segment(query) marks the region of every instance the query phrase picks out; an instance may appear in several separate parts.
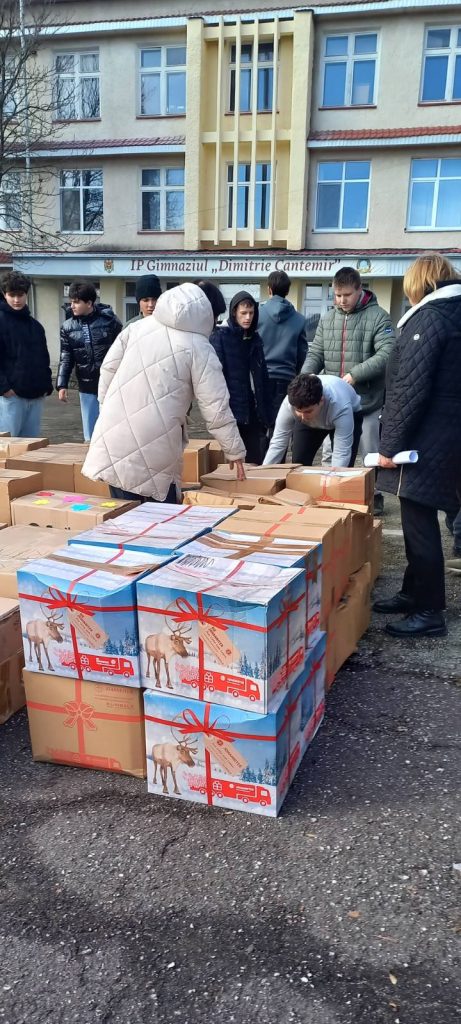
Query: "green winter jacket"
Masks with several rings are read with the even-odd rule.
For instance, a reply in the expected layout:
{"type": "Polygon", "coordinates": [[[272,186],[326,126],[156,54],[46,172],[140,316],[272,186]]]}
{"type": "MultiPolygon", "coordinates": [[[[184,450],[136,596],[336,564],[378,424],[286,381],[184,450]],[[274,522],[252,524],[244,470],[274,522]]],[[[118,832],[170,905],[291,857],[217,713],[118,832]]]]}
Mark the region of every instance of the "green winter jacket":
{"type": "Polygon", "coordinates": [[[346,314],[336,306],[327,312],[320,320],[301,372],[319,373],[323,370],[328,374],[342,376],[349,372],[354,380],[354,386],[361,399],[363,413],[368,414],[382,407],[384,397],[386,365],[395,340],[395,333],[388,313],[378,305],[376,297],[371,291],[365,289],[356,309],[346,314]]]}

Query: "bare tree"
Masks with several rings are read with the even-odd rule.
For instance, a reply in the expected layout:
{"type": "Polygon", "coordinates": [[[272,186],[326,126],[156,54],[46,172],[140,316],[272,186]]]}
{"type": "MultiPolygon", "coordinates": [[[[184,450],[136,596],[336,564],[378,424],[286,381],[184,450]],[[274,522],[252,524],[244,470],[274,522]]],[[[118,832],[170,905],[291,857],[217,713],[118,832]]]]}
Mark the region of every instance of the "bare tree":
{"type": "MultiPolygon", "coordinates": [[[[75,86],[76,76],[71,65],[72,55],[57,57],[54,68],[43,52],[56,30],[54,19],[54,3],[50,0],[39,3],[22,0],[0,0],[0,247],[5,251],[22,248],[35,249],[55,247],[57,241],[55,215],[56,194],[59,186],[59,177],[53,157],[53,150],[65,121],[80,116],[97,116],[99,112],[98,77],[90,72],[78,78],[79,92],[75,86]]],[[[69,244],[67,235],[59,238],[59,245],[69,244]]]]}

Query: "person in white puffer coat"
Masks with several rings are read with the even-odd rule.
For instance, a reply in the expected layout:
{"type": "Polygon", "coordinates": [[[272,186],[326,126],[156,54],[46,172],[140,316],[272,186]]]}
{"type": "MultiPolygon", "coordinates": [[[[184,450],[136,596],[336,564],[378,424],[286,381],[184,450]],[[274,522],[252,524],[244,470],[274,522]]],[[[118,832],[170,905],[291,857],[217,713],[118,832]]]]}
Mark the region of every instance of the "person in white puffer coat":
{"type": "Polygon", "coordinates": [[[229,406],[229,396],[220,362],[208,340],[215,322],[212,307],[202,288],[190,283],[184,283],[161,294],[153,315],[124,329],[114,343],[101,367],[99,389],[100,413],[83,468],[83,474],[93,480],[102,480],[109,484],[113,496],[129,496],[157,501],[177,500],[181,486],[183,447],[187,440],[185,425],[187,413],[195,395],[208,431],[219,443],[227,459],[236,464],[237,478],[244,479],[243,464],[245,449],[229,406]]]}

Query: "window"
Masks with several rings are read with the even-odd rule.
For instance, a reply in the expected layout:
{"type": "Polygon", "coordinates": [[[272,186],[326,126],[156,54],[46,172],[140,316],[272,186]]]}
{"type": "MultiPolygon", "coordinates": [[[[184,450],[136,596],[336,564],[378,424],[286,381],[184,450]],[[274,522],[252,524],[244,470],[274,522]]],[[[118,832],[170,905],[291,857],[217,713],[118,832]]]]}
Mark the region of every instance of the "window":
{"type": "Polygon", "coordinates": [[[142,170],[141,184],[142,202],[142,230],[161,231],[167,231],[184,230],[184,168],[155,168],[142,170]]]}
{"type": "Polygon", "coordinates": [[[349,231],[366,229],[368,220],[368,207],[370,172],[370,163],[366,161],[320,162],[318,169],[316,216],[316,230],[334,230],[349,231]]]}
{"type": "Polygon", "coordinates": [[[375,79],[377,52],[377,33],[362,34],[327,36],[325,40],[323,91],[322,105],[328,107],[358,106],[372,105],[375,101],[375,79]]]}
{"type": "Polygon", "coordinates": [[[56,117],[61,120],[72,120],[100,118],[99,52],[86,52],[73,54],[58,54],[55,59],[55,71],[56,117]]]}
{"type": "Polygon", "coordinates": [[[141,49],[140,54],[140,114],[148,116],[171,115],[185,114],[186,109],[186,46],[167,46],[150,49],[141,49]]]}
{"type": "Polygon", "coordinates": [[[125,287],[124,310],[124,322],[126,322],[139,314],[139,306],[136,297],[136,281],[127,281],[125,287]]]}
{"type": "Polygon", "coordinates": [[[11,173],[2,175],[0,186],[0,230],[7,231],[20,230],[22,225],[21,214],[21,184],[19,174],[11,173]]]}
{"type": "Polygon", "coordinates": [[[426,102],[461,100],[461,27],[428,28],[426,34],[421,101],[426,102]]]}
{"type": "MultiPolygon", "coordinates": [[[[259,43],[258,49],[257,72],[257,112],[270,112],[272,108],[273,86],[273,43],[259,43]]],[[[253,50],[252,44],[243,44],[241,48],[240,61],[240,113],[251,112],[252,104],[252,72],[253,50]]],[[[235,112],[236,76],[237,72],[236,61],[236,47],[234,44],[231,48],[230,67],[230,91],[229,108],[230,112],[235,112]]]]}
{"type": "Polygon", "coordinates": [[[413,229],[461,229],[461,158],[448,158],[446,159],[412,159],[411,171],[408,228],[413,229]]]}
{"type": "MultiPolygon", "coordinates": [[[[254,196],[254,228],[259,229],[265,229],[269,228],[271,184],[271,163],[257,163],[255,168],[254,196]]],[[[237,228],[248,228],[250,224],[249,210],[251,181],[251,163],[239,163],[237,181],[237,228]]],[[[230,164],[227,169],[228,209],[228,227],[233,228],[234,173],[234,165],[230,164]]]]}
{"type": "Polygon", "coordinates": [[[61,171],[60,187],[61,209],[61,230],[67,232],[103,232],[103,170],[73,170],[75,171],[61,171]]]}

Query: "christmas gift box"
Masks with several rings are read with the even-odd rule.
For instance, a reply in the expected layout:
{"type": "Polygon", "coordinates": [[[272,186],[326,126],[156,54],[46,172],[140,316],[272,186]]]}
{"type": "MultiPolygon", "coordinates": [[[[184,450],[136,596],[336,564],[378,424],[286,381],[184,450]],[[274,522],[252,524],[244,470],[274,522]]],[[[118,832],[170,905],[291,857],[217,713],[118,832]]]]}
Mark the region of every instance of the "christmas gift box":
{"type": "Polygon", "coordinates": [[[260,715],[242,710],[147,690],[144,696],[148,791],[154,794],[276,817],[302,758],[307,741],[303,737],[312,727],[315,714],[313,707],[313,683],[304,669],[276,712],[260,715]],[[307,689],[310,695],[303,708],[303,698],[307,689]]]}
{"type": "Polygon", "coordinates": [[[108,685],[81,680],[71,680],[55,674],[39,674],[24,670],[24,678],[32,752],[34,760],[121,773],[141,778],[146,776],[146,766],[142,692],[128,686],[108,685]]]}
{"type": "Polygon", "coordinates": [[[23,527],[14,526],[2,530],[0,534],[0,596],[18,600],[17,571],[28,561],[46,556],[57,546],[67,543],[69,536],[65,531],[27,526],[23,527]]]}
{"type": "Polygon", "coordinates": [[[30,562],[18,571],[18,585],[22,630],[27,667],[33,672],[56,671],[59,675],[115,683],[126,681],[127,686],[140,687],[139,641],[137,628],[135,579],[107,571],[98,564],[91,568],[66,563],[51,557],[30,562]]]}
{"type": "Polygon", "coordinates": [[[92,568],[96,567],[105,571],[128,577],[141,576],[151,572],[168,562],[170,556],[164,556],[145,551],[118,549],[93,545],[86,546],[82,544],[74,545],[69,544],[52,551],[51,558],[78,566],[92,568]]]}
{"type": "Polygon", "coordinates": [[[326,634],[322,632],[317,634],[316,644],[306,652],[305,679],[302,689],[302,716],[301,726],[303,742],[303,751],[309,745],[319,728],[324,718],[325,710],[326,664],[326,634]]]}
{"type": "Polygon", "coordinates": [[[118,516],[136,507],[138,502],[113,499],[109,498],[105,499],[95,495],[70,493],[63,491],[40,490],[15,499],[11,503],[11,513],[13,525],[30,525],[48,528],[53,527],[66,530],[80,530],[91,527],[118,516]]]}
{"type": "Polygon", "coordinates": [[[172,526],[188,524],[198,525],[204,529],[211,529],[234,514],[235,509],[214,506],[213,504],[201,503],[192,506],[187,504],[177,505],[149,502],[145,502],[139,506],[136,512],[149,519],[151,523],[168,523],[172,526]]]}
{"type": "Polygon", "coordinates": [[[266,538],[253,534],[232,534],[232,520],[228,524],[229,532],[222,533],[212,532],[191,542],[180,553],[208,557],[213,556],[253,562],[285,568],[304,568],[306,581],[306,646],[310,647],[315,641],[320,628],[320,618],[322,583],[322,544],[312,543],[277,537],[266,538]]]}
{"type": "Polygon", "coordinates": [[[330,469],[313,467],[298,466],[289,473],[286,480],[286,486],[290,489],[298,490],[309,495],[314,498],[329,501],[348,502],[365,505],[369,507],[373,500],[374,492],[374,470],[363,468],[334,468],[330,469]]]}
{"type": "Polygon", "coordinates": [[[121,548],[128,550],[146,550],[167,556],[175,551],[210,528],[199,519],[174,518],[172,522],[154,519],[147,514],[137,510],[126,514],[76,536],[69,543],[79,544],[121,548]]]}
{"type": "Polygon", "coordinates": [[[227,559],[184,556],[150,576],[145,577],[137,583],[138,615],[143,686],[167,690],[201,700],[211,698],[217,703],[264,712],[276,709],[304,664],[306,603],[304,572],[240,561],[231,564],[227,559]]]}

